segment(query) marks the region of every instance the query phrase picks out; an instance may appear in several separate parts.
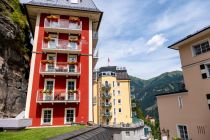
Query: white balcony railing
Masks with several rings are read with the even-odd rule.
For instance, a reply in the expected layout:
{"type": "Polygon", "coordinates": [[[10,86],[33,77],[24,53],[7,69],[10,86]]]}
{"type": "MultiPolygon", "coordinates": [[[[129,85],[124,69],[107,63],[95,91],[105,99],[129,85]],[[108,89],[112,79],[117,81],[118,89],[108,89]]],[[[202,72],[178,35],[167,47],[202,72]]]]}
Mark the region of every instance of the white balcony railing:
{"type": "Polygon", "coordinates": [[[77,103],[80,102],[80,92],[78,91],[72,92],[70,93],[65,90],[56,90],[52,91],[46,90],[38,90],[37,93],[37,103],[61,103],[70,102],[75,103],[73,102],[77,103]]]}
{"type": "Polygon", "coordinates": [[[52,21],[54,20],[49,20],[46,18],[44,22],[44,27],[47,28],[58,29],[73,30],[82,30],[82,22],[79,23],[79,24],[76,22],[72,22],[66,19],[60,19],[56,20],[52,21]]]}
{"type": "Polygon", "coordinates": [[[45,75],[64,75],[79,76],[81,73],[81,65],[80,63],[68,62],[55,62],[46,60],[42,60],[40,68],[40,74],[45,75]],[[46,61],[47,63],[42,63],[46,61]],[[49,61],[51,63],[48,63],[49,61]]]}
{"type": "Polygon", "coordinates": [[[53,41],[48,40],[50,41],[48,41],[44,40],[43,43],[42,47],[43,51],[53,52],[57,52],[61,51],[68,52],[76,53],[76,54],[81,52],[82,44],[81,42],[77,43],[79,42],[71,42],[68,40],[57,39],[53,41]]]}

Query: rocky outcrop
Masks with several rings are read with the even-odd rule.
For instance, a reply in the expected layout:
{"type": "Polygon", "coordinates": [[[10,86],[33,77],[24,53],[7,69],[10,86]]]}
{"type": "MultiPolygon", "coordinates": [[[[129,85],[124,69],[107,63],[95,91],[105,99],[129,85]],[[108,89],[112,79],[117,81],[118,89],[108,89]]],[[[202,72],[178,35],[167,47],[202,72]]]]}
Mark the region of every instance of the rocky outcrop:
{"type": "Polygon", "coordinates": [[[1,4],[0,8],[4,8],[4,10],[0,9],[0,117],[13,117],[20,113],[20,112],[24,110],[25,106],[28,80],[29,70],[30,53],[23,52],[22,49],[25,47],[29,48],[29,52],[31,48],[29,34],[27,27],[23,29],[19,27],[19,25],[12,20],[5,12],[5,7],[10,13],[15,9],[10,5],[10,1],[2,0],[0,3],[1,4]],[[26,35],[24,41],[19,40],[22,32],[26,35]]]}

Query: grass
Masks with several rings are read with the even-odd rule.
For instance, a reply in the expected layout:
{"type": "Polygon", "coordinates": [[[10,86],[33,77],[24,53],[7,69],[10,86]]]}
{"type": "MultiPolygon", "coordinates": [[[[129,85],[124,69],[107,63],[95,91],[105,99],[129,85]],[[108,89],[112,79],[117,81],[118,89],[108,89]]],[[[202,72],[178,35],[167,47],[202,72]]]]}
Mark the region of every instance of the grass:
{"type": "Polygon", "coordinates": [[[52,137],[56,136],[73,131],[78,130],[85,127],[86,126],[79,125],[77,126],[73,126],[59,127],[43,128],[39,128],[27,129],[19,131],[11,132],[0,132],[0,140],[41,140],[52,137]]]}

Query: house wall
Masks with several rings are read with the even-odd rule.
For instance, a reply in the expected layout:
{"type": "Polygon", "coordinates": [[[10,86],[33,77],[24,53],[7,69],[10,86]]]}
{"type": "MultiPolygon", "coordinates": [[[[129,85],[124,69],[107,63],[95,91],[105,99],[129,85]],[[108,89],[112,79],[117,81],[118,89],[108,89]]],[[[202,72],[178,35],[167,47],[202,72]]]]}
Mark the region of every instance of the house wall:
{"type": "Polygon", "coordinates": [[[94,84],[94,96],[97,97],[97,105],[94,106],[94,122],[97,123],[102,124],[106,124],[106,119],[105,119],[100,115],[102,110],[103,111],[105,110],[103,109],[99,106],[102,101],[104,101],[101,97],[104,92],[100,89],[100,84],[98,83],[105,84],[105,81],[108,81],[109,84],[111,84],[111,88],[109,91],[109,93],[113,96],[109,100],[112,104],[110,111],[112,115],[112,117],[110,117],[110,123],[108,124],[113,125],[114,123],[114,118],[116,118],[116,124],[120,124],[121,122],[126,123],[132,123],[131,112],[131,106],[130,87],[130,81],[128,80],[117,80],[116,77],[110,76],[101,76],[103,77],[99,77],[97,83],[94,84]],[[118,99],[121,99],[121,104],[118,104],[118,99]],[[121,108],[122,112],[120,114],[118,108],[121,108]],[[116,115],[114,115],[114,107],[116,110],[116,115]],[[117,82],[120,82],[120,86],[117,86],[117,82]],[[113,81],[115,82],[115,86],[113,88],[113,81]],[[120,94],[118,96],[118,90],[120,90],[120,94]],[[115,90],[115,94],[113,94],[113,90],[115,90]],[[96,93],[101,94],[101,96],[97,95],[98,94],[96,93]],[[115,100],[115,106],[114,103],[114,98],[115,100]],[[100,119],[101,118],[103,119],[100,119]]]}
{"type": "MultiPolygon", "coordinates": [[[[37,48],[34,53],[36,53],[35,56],[35,64],[33,69],[34,71],[31,85],[32,87],[30,104],[29,111],[29,118],[33,119],[32,124],[33,122],[32,126],[39,126],[41,122],[40,117],[41,119],[41,109],[44,108],[53,108],[53,124],[51,125],[63,125],[64,123],[64,109],[68,107],[76,108],[76,122],[81,123],[87,123],[89,119],[88,117],[89,107],[89,94],[93,94],[89,92],[89,61],[91,61],[87,55],[82,55],[78,57],[78,60],[81,64],[81,75],[78,77],[70,77],[62,76],[64,77],[56,76],[50,76],[42,77],[39,72],[40,68],[40,62],[42,59],[46,59],[46,54],[42,54],[42,45],[44,38],[45,34],[46,34],[44,30],[44,21],[45,17],[49,14],[41,14],[39,27],[37,44],[37,48]],[[56,104],[40,104],[36,103],[36,98],[38,89],[43,89],[44,85],[44,79],[46,78],[50,78],[55,79],[55,90],[60,89],[66,89],[66,79],[77,79],[77,88],[80,92],[80,103],[70,103],[64,104],[66,103],[56,104]]],[[[82,30],[81,37],[83,42],[86,42],[82,44],[82,49],[81,53],[84,54],[89,54],[89,19],[87,18],[80,18],[83,24],[82,25],[82,30]]],[[[67,58],[67,54],[57,54],[57,61],[60,62],[66,62],[67,58]]],[[[59,38],[62,39],[67,39],[65,34],[59,34],[59,38]]],[[[35,35],[36,37],[36,33],[35,31],[35,35]]]]}
{"type": "Polygon", "coordinates": [[[202,40],[210,38],[210,34],[208,34],[198,38],[195,40],[181,46],[179,51],[181,60],[184,78],[185,83],[188,93],[178,94],[165,96],[161,96],[157,97],[157,101],[159,113],[160,125],[161,129],[165,128],[166,129],[170,130],[170,137],[176,136],[177,132],[176,125],[179,124],[183,124],[187,125],[188,132],[191,139],[196,140],[198,139],[207,140],[210,138],[210,109],[209,111],[206,95],[210,93],[210,78],[202,79],[200,65],[204,63],[209,62],[210,56],[210,52],[205,53],[197,56],[193,56],[192,49],[191,45],[202,40]],[[183,96],[183,109],[179,109],[178,104],[178,96],[183,96]],[[199,128],[200,126],[205,128],[205,133],[200,133],[199,128]]]}

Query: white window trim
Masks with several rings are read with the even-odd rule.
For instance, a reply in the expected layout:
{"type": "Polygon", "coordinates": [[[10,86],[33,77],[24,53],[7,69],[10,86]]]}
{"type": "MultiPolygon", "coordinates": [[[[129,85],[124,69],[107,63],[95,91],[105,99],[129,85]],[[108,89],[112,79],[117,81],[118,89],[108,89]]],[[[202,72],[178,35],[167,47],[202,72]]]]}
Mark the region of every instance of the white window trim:
{"type": "MultiPolygon", "coordinates": [[[[50,56],[54,56],[55,58],[54,62],[55,61],[54,63],[54,67],[56,67],[57,61],[57,54],[47,54],[47,59],[48,61],[50,56]]],[[[46,64],[46,69],[48,72],[48,64],[46,64]]]]}
{"type": "Polygon", "coordinates": [[[120,106],[122,104],[122,100],[120,99],[119,99],[118,98],[117,102],[120,106]],[[120,100],[120,102],[119,104],[119,100],[120,100]]]}
{"type": "MultiPolygon", "coordinates": [[[[57,40],[56,48],[59,44],[58,45],[59,39],[59,34],[54,34],[53,35],[57,36],[52,38],[55,39],[57,40]]],[[[50,48],[50,41],[48,41],[48,48],[50,48]]],[[[58,24],[60,24],[60,18],[58,18],[58,24]]],[[[50,22],[50,28],[51,26],[51,20],[50,22]]],[[[52,35],[52,34],[49,34],[49,36],[52,35]]]]}
{"type": "Polygon", "coordinates": [[[64,115],[65,113],[64,120],[64,124],[70,124],[75,122],[76,110],[75,108],[65,108],[65,110],[64,115]],[[74,117],[73,115],[74,119],[73,117],[73,122],[66,122],[66,120],[67,110],[74,110],[74,117]]]}
{"type": "MultiPolygon", "coordinates": [[[[207,41],[209,42],[209,46],[210,45],[210,41],[209,38],[206,38],[202,40],[194,43],[191,45],[192,56],[195,57],[199,55],[195,55],[194,49],[194,45],[195,46],[204,42],[207,41]]],[[[202,52],[200,55],[203,54],[202,52]]]]}
{"type": "MultiPolygon", "coordinates": [[[[76,60],[77,63],[78,61],[77,56],[75,55],[70,55],[70,53],[67,57],[67,61],[69,61],[69,57],[72,56],[74,56],[76,60]]],[[[77,73],[77,65],[73,65],[75,66],[75,70],[77,73]]],[[[68,69],[69,71],[69,67],[67,65],[68,69]]]]}
{"type": "Polygon", "coordinates": [[[53,121],[53,108],[42,108],[41,121],[41,125],[52,125],[53,121]],[[44,123],[43,118],[44,120],[44,111],[46,111],[47,110],[51,110],[51,122],[49,123],[44,123]]]}
{"type": "Polygon", "coordinates": [[[210,75],[209,71],[207,67],[207,65],[210,65],[210,64],[209,60],[208,62],[204,63],[205,69],[205,74],[206,72],[208,79],[210,76],[210,75]]]}
{"type": "MultiPolygon", "coordinates": [[[[76,82],[78,81],[75,79],[66,79],[66,98],[67,100],[68,92],[68,82],[73,81],[74,83],[74,90],[76,90],[77,89],[76,85],[77,86],[76,82]]],[[[76,93],[74,93],[74,99],[76,99],[76,93]]]]}
{"type": "Polygon", "coordinates": [[[183,107],[183,97],[182,96],[178,96],[178,104],[180,109],[184,108],[183,107]]]}
{"type": "Polygon", "coordinates": [[[73,4],[79,4],[80,2],[80,0],[70,0],[70,3],[73,4]]]}
{"type": "MultiPolygon", "coordinates": [[[[53,81],[53,87],[52,96],[54,100],[54,96],[55,84],[55,79],[46,78],[44,82],[44,90],[46,90],[47,81],[53,81]]],[[[45,99],[45,95],[47,94],[44,94],[43,99],[45,99]]]]}
{"type": "Polygon", "coordinates": [[[181,137],[181,136],[178,126],[186,126],[187,130],[188,138],[189,140],[190,138],[189,132],[188,125],[179,123],[177,125],[176,123],[177,135],[180,139],[181,137]]]}

